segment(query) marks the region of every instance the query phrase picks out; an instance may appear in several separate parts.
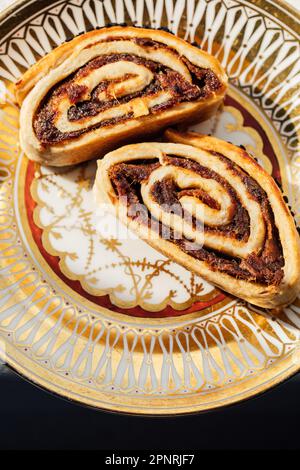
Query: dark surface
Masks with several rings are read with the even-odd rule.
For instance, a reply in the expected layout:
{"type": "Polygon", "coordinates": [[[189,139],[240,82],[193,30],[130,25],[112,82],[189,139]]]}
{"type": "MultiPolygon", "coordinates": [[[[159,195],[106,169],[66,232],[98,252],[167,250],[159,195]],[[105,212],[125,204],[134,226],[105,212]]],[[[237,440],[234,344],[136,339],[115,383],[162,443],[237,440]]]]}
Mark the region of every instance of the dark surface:
{"type": "Polygon", "coordinates": [[[173,418],[146,418],[105,413],[76,405],[51,395],[20,378],[11,372],[1,372],[0,377],[0,417],[1,421],[0,442],[0,449],[96,449],[123,450],[140,449],[144,450],[179,449],[300,449],[299,429],[300,413],[300,376],[296,377],[261,396],[243,403],[221,410],[198,415],[173,418]]]}

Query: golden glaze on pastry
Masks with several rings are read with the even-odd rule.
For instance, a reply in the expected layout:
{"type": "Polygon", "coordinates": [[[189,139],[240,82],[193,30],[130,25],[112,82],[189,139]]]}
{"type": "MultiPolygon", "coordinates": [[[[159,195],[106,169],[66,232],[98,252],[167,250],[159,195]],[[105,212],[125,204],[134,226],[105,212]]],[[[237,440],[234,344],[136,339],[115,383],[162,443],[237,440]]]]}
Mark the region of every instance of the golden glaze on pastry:
{"type": "Polygon", "coordinates": [[[174,131],[167,131],[165,135],[172,143],[144,143],[126,146],[106,155],[103,160],[99,160],[95,184],[95,192],[98,203],[106,203],[116,211],[117,215],[151,245],[174,260],[221,288],[254,304],[268,308],[283,306],[293,301],[300,289],[300,256],[299,237],[292,217],[274,180],[242,149],[216,138],[192,133],[180,134],[174,131]],[[147,209],[135,211],[142,203],[147,209]]]}
{"type": "Polygon", "coordinates": [[[165,31],[118,26],[89,32],[78,37],[54,50],[27,71],[16,85],[15,93],[18,102],[21,106],[20,125],[20,145],[29,158],[49,165],[64,166],[101,156],[122,142],[134,139],[141,135],[155,133],[170,124],[192,119],[197,121],[208,117],[218,107],[226,91],[227,79],[225,73],[217,60],[201,50],[165,31]]]}

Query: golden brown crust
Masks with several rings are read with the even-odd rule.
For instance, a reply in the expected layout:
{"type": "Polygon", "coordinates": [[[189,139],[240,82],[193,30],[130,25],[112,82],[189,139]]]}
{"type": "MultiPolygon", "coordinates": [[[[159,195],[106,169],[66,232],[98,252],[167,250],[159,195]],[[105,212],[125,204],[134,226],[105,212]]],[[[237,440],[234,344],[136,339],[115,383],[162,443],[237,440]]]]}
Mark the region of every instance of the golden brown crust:
{"type": "MultiPolygon", "coordinates": [[[[164,31],[129,27],[117,27],[105,28],[84,34],[58,47],[30,68],[15,85],[15,93],[17,101],[21,106],[20,129],[20,141],[23,149],[29,158],[44,164],[59,166],[69,165],[93,158],[101,156],[121,143],[136,140],[141,136],[152,134],[173,123],[182,122],[192,119],[196,122],[207,118],[215,111],[222,101],[227,87],[227,77],[219,62],[215,58],[171,34],[164,31]],[[179,57],[184,56],[194,65],[204,68],[211,69],[221,83],[220,88],[203,98],[192,101],[183,101],[177,105],[153,114],[139,116],[134,114],[134,118],[127,121],[121,122],[91,130],[77,137],[52,144],[41,144],[33,128],[33,122],[40,104],[47,93],[57,83],[71,74],[93,57],[93,51],[100,50],[100,45],[105,44],[105,40],[119,37],[130,40],[132,38],[146,38],[163,43],[178,53],[179,57]]],[[[104,45],[101,50],[106,51],[104,45]]],[[[173,60],[169,56],[167,61],[173,60]]]]}
{"type": "MultiPolygon", "coordinates": [[[[265,284],[250,280],[238,278],[212,268],[208,263],[195,258],[167,239],[153,237],[149,237],[149,227],[130,219],[130,228],[134,230],[152,246],[175,261],[221,288],[256,305],[267,308],[276,308],[284,306],[293,301],[299,292],[300,288],[300,248],[299,237],[292,217],[275,182],[246,151],[213,137],[204,136],[194,133],[180,134],[169,129],[165,134],[168,141],[175,142],[182,153],[187,152],[192,155],[193,149],[195,149],[193,159],[198,162],[202,152],[213,151],[220,153],[236,164],[253,179],[258,182],[260,186],[266,194],[274,216],[274,222],[278,230],[278,235],[282,249],[284,263],[282,279],[279,284],[265,284]]],[[[160,154],[175,151],[175,147],[167,147],[174,144],[146,143],[123,147],[105,156],[103,160],[98,162],[98,171],[95,181],[95,194],[98,202],[108,204],[125,224],[129,222],[126,213],[121,207],[119,199],[111,182],[109,170],[113,165],[132,160],[138,160],[141,150],[145,158],[155,157],[160,158],[160,154]]]]}

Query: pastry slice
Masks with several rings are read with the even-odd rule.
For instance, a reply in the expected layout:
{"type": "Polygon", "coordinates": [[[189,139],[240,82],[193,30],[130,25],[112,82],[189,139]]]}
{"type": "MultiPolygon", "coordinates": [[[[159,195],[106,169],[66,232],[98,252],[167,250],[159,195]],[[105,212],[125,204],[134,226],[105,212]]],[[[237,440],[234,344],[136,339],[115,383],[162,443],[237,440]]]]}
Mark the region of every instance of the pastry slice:
{"type": "Polygon", "coordinates": [[[300,290],[300,254],[299,237],[292,217],[275,182],[245,150],[216,138],[192,133],[181,134],[174,131],[166,131],[166,137],[170,143],[151,142],[125,146],[108,154],[98,162],[98,169],[95,181],[95,194],[99,204],[103,203],[115,211],[119,218],[152,246],[175,261],[226,291],[261,307],[272,308],[283,306],[293,301],[300,290]]]}
{"type": "Polygon", "coordinates": [[[216,58],[166,31],[116,26],[86,33],[55,49],[29,69],[15,86],[16,99],[21,107],[20,120],[20,144],[26,155],[31,159],[48,165],[59,166],[74,164],[102,155],[123,143],[137,139],[141,136],[152,134],[171,124],[189,120],[195,121],[205,119],[215,111],[223,99],[227,85],[227,76],[216,58]]]}

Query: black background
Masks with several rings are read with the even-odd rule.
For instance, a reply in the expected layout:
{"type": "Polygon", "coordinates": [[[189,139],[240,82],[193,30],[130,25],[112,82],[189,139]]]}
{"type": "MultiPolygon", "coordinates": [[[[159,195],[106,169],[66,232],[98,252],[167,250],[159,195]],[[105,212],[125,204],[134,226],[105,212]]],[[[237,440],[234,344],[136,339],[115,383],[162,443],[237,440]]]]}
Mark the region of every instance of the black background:
{"type": "Polygon", "coordinates": [[[77,449],[89,449],[128,450],[193,449],[197,450],[220,449],[300,449],[299,427],[300,419],[300,374],[260,396],[242,403],[216,411],[195,415],[170,418],[149,418],[116,414],[94,410],[64,400],[48,393],[27,382],[5,368],[0,374],[0,449],[77,449]]]}

